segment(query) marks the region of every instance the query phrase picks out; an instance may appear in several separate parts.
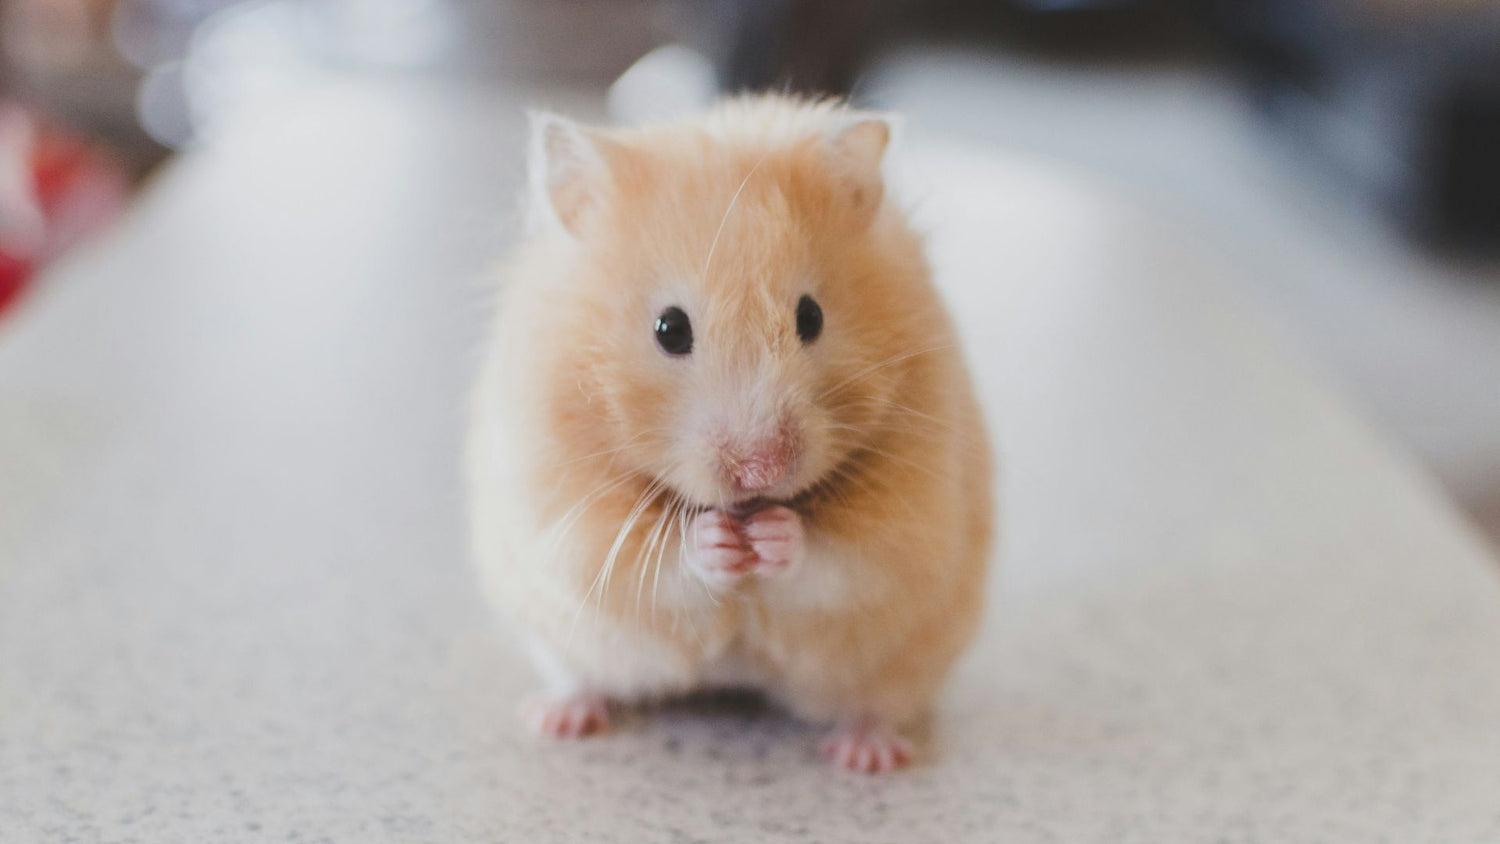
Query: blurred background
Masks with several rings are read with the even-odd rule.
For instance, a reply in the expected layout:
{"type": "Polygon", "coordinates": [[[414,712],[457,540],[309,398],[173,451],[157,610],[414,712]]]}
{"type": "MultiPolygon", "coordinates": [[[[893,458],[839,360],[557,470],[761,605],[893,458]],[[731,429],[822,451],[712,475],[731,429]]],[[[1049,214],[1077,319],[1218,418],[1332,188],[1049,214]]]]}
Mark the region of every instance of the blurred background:
{"type": "MultiPolygon", "coordinates": [[[[505,168],[513,190],[524,123],[520,104],[546,105],[590,120],[659,118],[701,105],[718,92],[770,88],[846,95],[863,105],[900,111],[923,130],[953,134],[1069,167],[1190,230],[1237,265],[1236,280],[1352,399],[1424,460],[1474,518],[1500,538],[1500,41],[1500,4],[1484,0],[426,0],[5,0],[0,3],[0,344],[29,287],[51,283],[41,269],[113,223],[176,161],[286,118],[277,106],[330,83],[359,97],[483,97],[487,91],[505,91],[503,148],[453,150],[475,159],[476,174],[505,168]]],[[[337,139],[357,161],[363,138],[337,139]]]]}

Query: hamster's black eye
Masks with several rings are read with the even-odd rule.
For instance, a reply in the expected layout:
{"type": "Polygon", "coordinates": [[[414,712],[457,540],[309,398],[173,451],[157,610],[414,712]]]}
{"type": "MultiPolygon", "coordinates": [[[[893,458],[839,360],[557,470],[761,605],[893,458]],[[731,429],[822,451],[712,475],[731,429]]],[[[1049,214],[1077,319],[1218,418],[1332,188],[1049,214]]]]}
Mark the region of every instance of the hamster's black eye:
{"type": "Polygon", "coordinates": [[[673,306],[666,309],[657,317],[654,327],[656,340],[661,349],[669,354],[677,356],[685,355],[691,352],[693,341],[692,331],[688,315],[680,308],[673,306]]]}
{"type": "Polygon", "coordinates": [[[820,335],[823,325],[823,315],[820,307],[815,300],[809,296],[803,295],[798,303],[796,317],[797,332],[803,343],[811,343],[820,335]]]}

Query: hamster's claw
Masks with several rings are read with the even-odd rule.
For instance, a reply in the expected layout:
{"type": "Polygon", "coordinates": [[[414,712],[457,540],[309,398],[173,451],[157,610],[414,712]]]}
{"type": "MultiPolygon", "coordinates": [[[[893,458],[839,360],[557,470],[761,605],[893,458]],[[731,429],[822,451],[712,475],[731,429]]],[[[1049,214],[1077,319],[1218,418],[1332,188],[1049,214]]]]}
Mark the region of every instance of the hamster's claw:
{"type": "Polygon", "coordinates": [[[800,518],[796,512],[787,507],[778,505],[759,510],[744,518],[742,528],[743,535],[757,559],[755,569],[758,574],[773,575],[788,570],[800,562],[804,554],[804,534],[800,518]]]}
{"type": "Polygon", "coordinates": [[[522,715],[528,726],[538,735],[554,738],[579,738],[607,731],[609,727],[609,713],[605,699],[596,695],[579,694],[563,697],[550,697],[533,700],[523,704],[522,715]]]}
{"type": "Polygon", "coordinates": [[[890,772],[909,765],[914,757],[913,749],[909,741],[892,731],[883,727],[859,723],[837,729],[819,745],[820,753],[837,767],[845,770],[872,774],[890,772]]]}

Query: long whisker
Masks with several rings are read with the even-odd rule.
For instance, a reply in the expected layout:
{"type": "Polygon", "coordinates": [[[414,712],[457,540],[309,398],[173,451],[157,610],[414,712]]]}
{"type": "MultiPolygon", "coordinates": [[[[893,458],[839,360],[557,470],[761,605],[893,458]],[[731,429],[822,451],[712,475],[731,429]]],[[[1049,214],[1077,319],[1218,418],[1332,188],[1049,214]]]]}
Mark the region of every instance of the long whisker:
{"type": "Polygon", "coordinates": [[[756,162],[748,172],[733,194],[724,212],[708,251],[702,274],[703,279],[707,279],[715,251],[726,224],[742,193],[751,178],[771,153],[768,149],[756,162]]]}
{"type": "Polygon", "coordinates": [[[957,430],[952,424],[935,416],[915,409],[891,399],[873,396],[867,396],[850,401],[838,406],[834,411],[858,407],[888,408],[932,423],[950,431],[957,430]]]}
{"type": "Polygon", "coordinates": [[[638,496],[630,514],[618,532],[610,554],[591,582],[589,588],[580,601],[571,623],[567,640],[570,644],[578,621],[596,588],[600,590],[597,613],[602,610],[603,596],[608,587],[608,574],[613,565],[614,555],[618,553],[618,549],[644,507],[648,505],[655,492],[659,481],[652,481],[638,496]]]}
{"type": "Polygon", "coordinates": [[[605,495],[632,479],[633,475],[625,474],[603,484],[579,500],[554,526],[552,536],[545,549],[544,556],[549,559],[554,558],[560,553],[563,543],[585,513],[605,495]]]}
{"type": "Polygon", "coordinates": [[[821,400],[854,382],[884,368],[894,365],[917,356],[955,348],[954,344],[942,344],[897,354],[863,368],[855,373],[820,393],[817,398],[821,400]]]}
{"type": "MultiPolygon", "coordinates": [[[[655,561],[651,566],[653,573],[653,594],[652,617],[653,629],[656,622],[654,597],[655,581],[659,574],[667,551],[671,530],[678,524],[678,514],[686,507],[686,502],[678,495],[674,493],[670,505],[668,526],[661,538],[661,542],[657,549],[655,561]]],[[[643,568],[641,581],[644,585],[645,574],[643,568]]]]}
{"type": "Polygon", "coordinates": [[[647,540],[638,551],[636,558],[636,564],[638,581],[635,602],[635,612],[638,619],[639,617],[647,570],[650,566],[653,555],[659,545],[665,545],[664,526],[670,525],[672,512],[676,504],[676,495],[669,490],[667,494],[668,498],[667,505],[661,509],[648,534],[647,540]]]}
{"type": "MultiPolygon", "coordinates": [[[[894,461],[924,473],[937,480],[943,480],[943,476],[931,467],[922,464],[912,459],[878,447],[863,443],[852,444],[862,452],[894,461]]],[[[839,444],[836,439],[835,444],[839,444]]]]}
{"type": "Polygon", "coordinates": [[[660,433],[670,429],[663,427],[654,427],[641,431],[618,446],[571,458],[554,464],[554,468],[558,469],[591,459],[615,454],[628,449],[643,437],[660,433]]]}
{"type": "MultiPolygon", "coordinates": [[[[686,500],[682,498],[677,517],[677,526],[679,537],[679,561],[685,560],[688,553],[687,535],[688,531],[688,515],[690,507],[686,500]]],[[[652,574],[652,598],[651,607],[653,618],[656,614],[658,589],[659,585],[662,563],[660,556],[652,574]]]]}
{"type": "Polygon", "coordinates": [[[665,485],[659,480],[653,480],[629,514],[619,530],[606,558],[602,571],[603,575],[603,583],[596,602],[596,613],[601,612],[605,595],[608,591],[612,574],[620,553],[641,515],[655,503],[658,494],[665,485]]]}

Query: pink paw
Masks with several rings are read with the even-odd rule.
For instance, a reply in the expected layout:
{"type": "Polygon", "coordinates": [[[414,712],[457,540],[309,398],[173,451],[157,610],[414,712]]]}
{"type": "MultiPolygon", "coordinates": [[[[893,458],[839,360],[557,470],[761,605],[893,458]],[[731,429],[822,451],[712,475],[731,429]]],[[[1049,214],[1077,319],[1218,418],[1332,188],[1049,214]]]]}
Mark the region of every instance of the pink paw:
{"type": "Polygon", "coordinates": [[[697,515],[688,531],[689,561],[704,580],[716,586],[732,586],[752,571],[756,562],[755,554],[739,533],[740,523],[732,516],[720,510],[709,510],[697,515]]]}
{"type": "Polygon", "coordinates": [[[867,773],[885,773],[907,766],[913,760],[913,750],[910,742],[884,727],[856,724],[836,730],[819,745],[820,753],[837,767],[845,770],[867,773]]]}
{"type": "Polygon", "coordinates": [[[801,520],[796,512],[786,507],[777,505],[757,511],[745,517],[742,523],[742,534],[757,558],[755,569],[758,574],[769,575],[786,571],[802,560],[804,552],[804,536],[801,520]]]}
{"type": "Polygon", "coordinates": [[[606,731],[609,727],[609,712],[604,698],[593,695],[574,695],[560,698],[549,697],[532,700],[522,705],[522,716],[527,724],[536,734],[554,738],[579,738],[606,731]]]}
{"type": "Polygon", "coordinates": [[[777,504],[740,517],[720,510],[709,510],[698,515],[689,530],[690,560],[700,575],[710,584],[721,587],[733,586],[750,573],[767,576],[784,572],[800,562],[804,554],[804,535],[801,521],[796,511],[777,504]]]}

